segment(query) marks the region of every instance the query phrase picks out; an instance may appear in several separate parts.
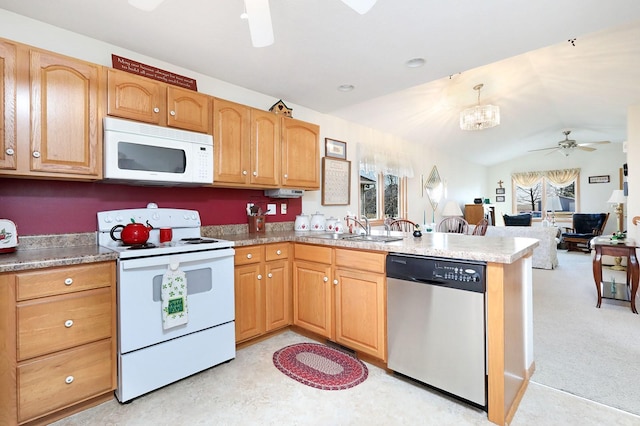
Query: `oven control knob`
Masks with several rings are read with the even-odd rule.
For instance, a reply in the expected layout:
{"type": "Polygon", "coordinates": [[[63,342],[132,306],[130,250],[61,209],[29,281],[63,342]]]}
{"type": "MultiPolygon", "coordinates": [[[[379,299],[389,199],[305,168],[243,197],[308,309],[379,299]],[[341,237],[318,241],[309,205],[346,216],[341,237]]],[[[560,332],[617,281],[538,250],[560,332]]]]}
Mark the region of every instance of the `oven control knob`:
{"type": "Polygon", "coordinates": [[[160,215],[157,213],[153,213],[152,215],[152,219],[157,221],[158,220],[160,219],[160,215]]]}
{"type": "Polygon", "coordinates": [[[106,215],[104,218],[104,222],[106,223],[110,223],[113,222],[113,218],[109,215],[106,215]]]}
{"type": "Polygon", "coordinates": [[[123,220],[123,219],[121,215],[117,215],[115,218],[115,221],[118,222],[122,222],[123,220]]]}
{"type": "Polygon", "coordinates": [[[197,217],[196,213],[192,213],[191,215],[191,219],[194,220],[198,219],[197,218],[197,217]]]}

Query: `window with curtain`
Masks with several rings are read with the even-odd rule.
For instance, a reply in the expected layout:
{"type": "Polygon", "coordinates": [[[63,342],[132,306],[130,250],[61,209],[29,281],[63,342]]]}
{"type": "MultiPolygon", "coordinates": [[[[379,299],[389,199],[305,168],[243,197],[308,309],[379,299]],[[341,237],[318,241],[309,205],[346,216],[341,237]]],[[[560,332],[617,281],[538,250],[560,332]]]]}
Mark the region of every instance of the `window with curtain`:
{"type": "Polygon", "coordinates": [[[580,169],[564,169],[558,170],[517,173],[512,174],[513,188],[513,209],[519,213],[532,213],[535,218],[544,218],[552,214],[555,218],[570,217],[579,208],[578,188],[580,169]]]}

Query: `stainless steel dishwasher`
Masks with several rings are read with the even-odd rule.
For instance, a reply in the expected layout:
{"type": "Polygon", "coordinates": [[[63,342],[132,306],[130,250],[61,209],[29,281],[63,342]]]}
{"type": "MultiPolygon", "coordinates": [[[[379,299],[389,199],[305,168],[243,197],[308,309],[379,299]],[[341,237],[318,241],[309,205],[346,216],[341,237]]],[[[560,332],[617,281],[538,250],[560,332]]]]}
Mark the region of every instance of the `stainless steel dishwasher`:
{"type": "Polygon", "coordinates": [[[486,286],[485,275],[486,263],[482,262],[390,253],[387,257],[387,294],[388,366],[391,370],[419,381],[487,410],[487,393],[485,292],[486,286]]]}

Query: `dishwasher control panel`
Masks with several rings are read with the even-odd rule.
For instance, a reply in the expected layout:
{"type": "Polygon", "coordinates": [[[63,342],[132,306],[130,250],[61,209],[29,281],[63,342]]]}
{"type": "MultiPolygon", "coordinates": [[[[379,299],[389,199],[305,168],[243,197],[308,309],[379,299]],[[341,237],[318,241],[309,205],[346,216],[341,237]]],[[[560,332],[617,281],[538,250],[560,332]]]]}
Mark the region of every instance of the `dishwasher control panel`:
{"type": "Polygon", "coordinates": [[[456,259],[448,259],[435,257],[390,253],[387,258],[387,276],[393,278],[469,291],[485,293],[486,288],[485,276],[486,266],[485,262],[456,259]]]}

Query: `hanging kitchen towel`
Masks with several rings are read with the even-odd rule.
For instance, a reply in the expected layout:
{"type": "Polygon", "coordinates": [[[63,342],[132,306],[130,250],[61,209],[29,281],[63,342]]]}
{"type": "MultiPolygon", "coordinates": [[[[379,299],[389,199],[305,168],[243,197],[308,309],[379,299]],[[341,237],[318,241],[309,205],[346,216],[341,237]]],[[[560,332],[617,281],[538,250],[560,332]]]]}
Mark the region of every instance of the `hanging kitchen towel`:
{"type": "Polygon", "coordinates": [[[188,320],[187,287],[187,281],[185,273],[179,269],[179,263],[171,263],[163,277],[161,297],[162,301],[162,317],[164,330],[181,325],[186,324],[188,320]]]}

